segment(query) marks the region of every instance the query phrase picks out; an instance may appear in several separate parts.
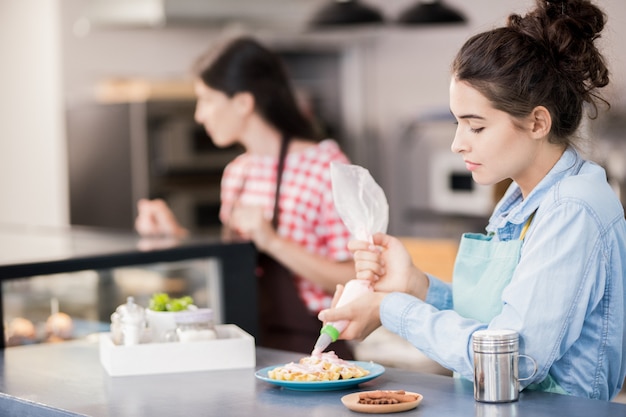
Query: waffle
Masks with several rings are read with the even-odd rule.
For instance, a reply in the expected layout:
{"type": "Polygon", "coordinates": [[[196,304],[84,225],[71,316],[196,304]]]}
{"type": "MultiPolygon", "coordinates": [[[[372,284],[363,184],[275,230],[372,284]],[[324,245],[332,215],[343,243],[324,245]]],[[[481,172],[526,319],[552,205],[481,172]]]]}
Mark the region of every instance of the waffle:
{"type": "Polygon", "coordinates": [[[340,359],[333,351],[322,353],[318,355],[301,358],[298,363],[293,362],[280,366],[268,371],[268,377],[271,379],[289,381],[316,382],[341,380],[363,377],[369,374],[369,371],[353,363],[340,359]]]}

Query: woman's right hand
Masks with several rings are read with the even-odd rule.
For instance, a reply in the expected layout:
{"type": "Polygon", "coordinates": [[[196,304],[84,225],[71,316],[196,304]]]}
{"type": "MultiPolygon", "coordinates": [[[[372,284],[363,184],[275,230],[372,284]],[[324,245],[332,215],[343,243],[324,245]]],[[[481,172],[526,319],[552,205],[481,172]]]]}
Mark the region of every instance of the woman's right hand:
{"type": "Polygon", "coordinates": [[[368,292],[360,296],[356,299],[340,307],[335,307],[343,291],[343,285],[339,284],[333,298],[332,307],[321,311],[318,315],[318,319],[325,323],[346,320],[350,323],[341,333],[340,339],[353,340],[363,340],[381,325],[379,312],[381,303],[386,294],[382,292],[368,292]]]}
{"type": "Polygon", "coordinates": [[[188,230],[180,226],[171,210],[163,200],[159,199],[152,200],[140,199],[137,205],[138,211],[138,215],[135,221],[135,230],[142,236],[164,236],[180,238],[184,237],[188,235],[188,230]]]}
{"type": "Polygon", "coordinates": [[[348,248],[353,254],[357,279],[369,279],[373,284],[374,290],[382,292],[404,292],[415,296],[421,299],[425,298],[428,289],[429,281],[426,274],[413,265],[412,258],[400,240],[392,236],[382,233],[373,234],[372,242],[353,240],[348,243],[348,248]]]}

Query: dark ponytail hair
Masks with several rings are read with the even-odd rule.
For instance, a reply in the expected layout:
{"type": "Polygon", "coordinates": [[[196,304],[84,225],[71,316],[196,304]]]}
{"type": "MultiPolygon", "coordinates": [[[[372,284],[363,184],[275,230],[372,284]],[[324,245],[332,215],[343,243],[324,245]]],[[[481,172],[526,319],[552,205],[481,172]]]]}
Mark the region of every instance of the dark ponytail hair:
{"type": "Polygon", "coordinates": [[[194,75],[200,79],[210,88],[218,90],[231,97],[241,92],[249,92],[254,98],[257,113],[287,137],[296,137],[313,140],[320,140],[319,135],[310,119],[305,116],[298,105],[283,63],[277,55],[266,48],[253,38],[247,37],[240,37],[213,49],[198,59],[192,68],[194,75]]]}
{"type": "Polygon", "coordinates": [[[545,106],[552,116],[551,143],[570,145],[572,137],[581,123],[585,102],[592,106],[596,117],[598,101],[608,104],[596,91],[609,83],[609,73],[603,57],[594,44],[604,27],[606,20],[605,14],[588,0],[573,0],[557,1],[537,0],[535,9],[523,16],[515,14],[510,15],[506,26],[475,35],[466,42],[453,61],[452,71],[457,80],[467,82],[487,97],[495,108],[506,112],[517,118],[524,118],[537,106],[545,106]]]}

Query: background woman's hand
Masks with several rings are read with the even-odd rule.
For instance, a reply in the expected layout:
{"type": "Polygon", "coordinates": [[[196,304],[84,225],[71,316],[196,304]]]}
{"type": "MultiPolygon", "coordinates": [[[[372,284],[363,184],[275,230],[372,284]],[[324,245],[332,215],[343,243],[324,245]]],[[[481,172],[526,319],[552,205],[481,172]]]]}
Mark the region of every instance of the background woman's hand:
{"type": "Polygon", "coordinates": [[[410,255],[400,240],[387,234],[378,233],[373,236],[373,244],[368,242],[353,240],[349,242],[348,247],[354,257],[356,278],[371,280],[375,290],[383,292],[404,292],[424,299],[428,286],[428,279],[424,273],[414,266],[410,255]]]}
{"type": "Polygon", "coordinates": [[[234,230],[242,237],[253,241],[258,250],[266,252],[273,241],[278,236],[272,225],[270,220],[266,218],[263,208],[259,206],[236,206],[233,210],[229,223],[229,227],[234,230]]]}
{"type": "Polygon", "coordinates": [[[137,204],[138,214],[135,220],[135,229],[140,235],[145,237],[158,236],[163,236],[181,238],[188,235],[188,231],[178,223],[173,213],[165,202],[160,199],[151,200],[145,199],[140,199],[137,204]]]}

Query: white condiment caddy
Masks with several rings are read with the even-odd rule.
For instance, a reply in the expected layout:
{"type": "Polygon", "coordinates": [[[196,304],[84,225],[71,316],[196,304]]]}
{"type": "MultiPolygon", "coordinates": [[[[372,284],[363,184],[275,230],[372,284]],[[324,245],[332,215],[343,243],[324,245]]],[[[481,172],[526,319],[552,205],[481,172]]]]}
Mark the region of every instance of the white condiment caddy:
{"type": "Polygon", "coordinates": [[[188,343],[171,342],[155,343],[143,343],[127,346],[114,344],[111,333],[101,333],[99,340],[99,354],[101,363],[110,376],[120,376],[173,373],[227,369],[254,368],[256,364],[255,338],[234,324],[215,325],[218,339],[188,343]]]}

